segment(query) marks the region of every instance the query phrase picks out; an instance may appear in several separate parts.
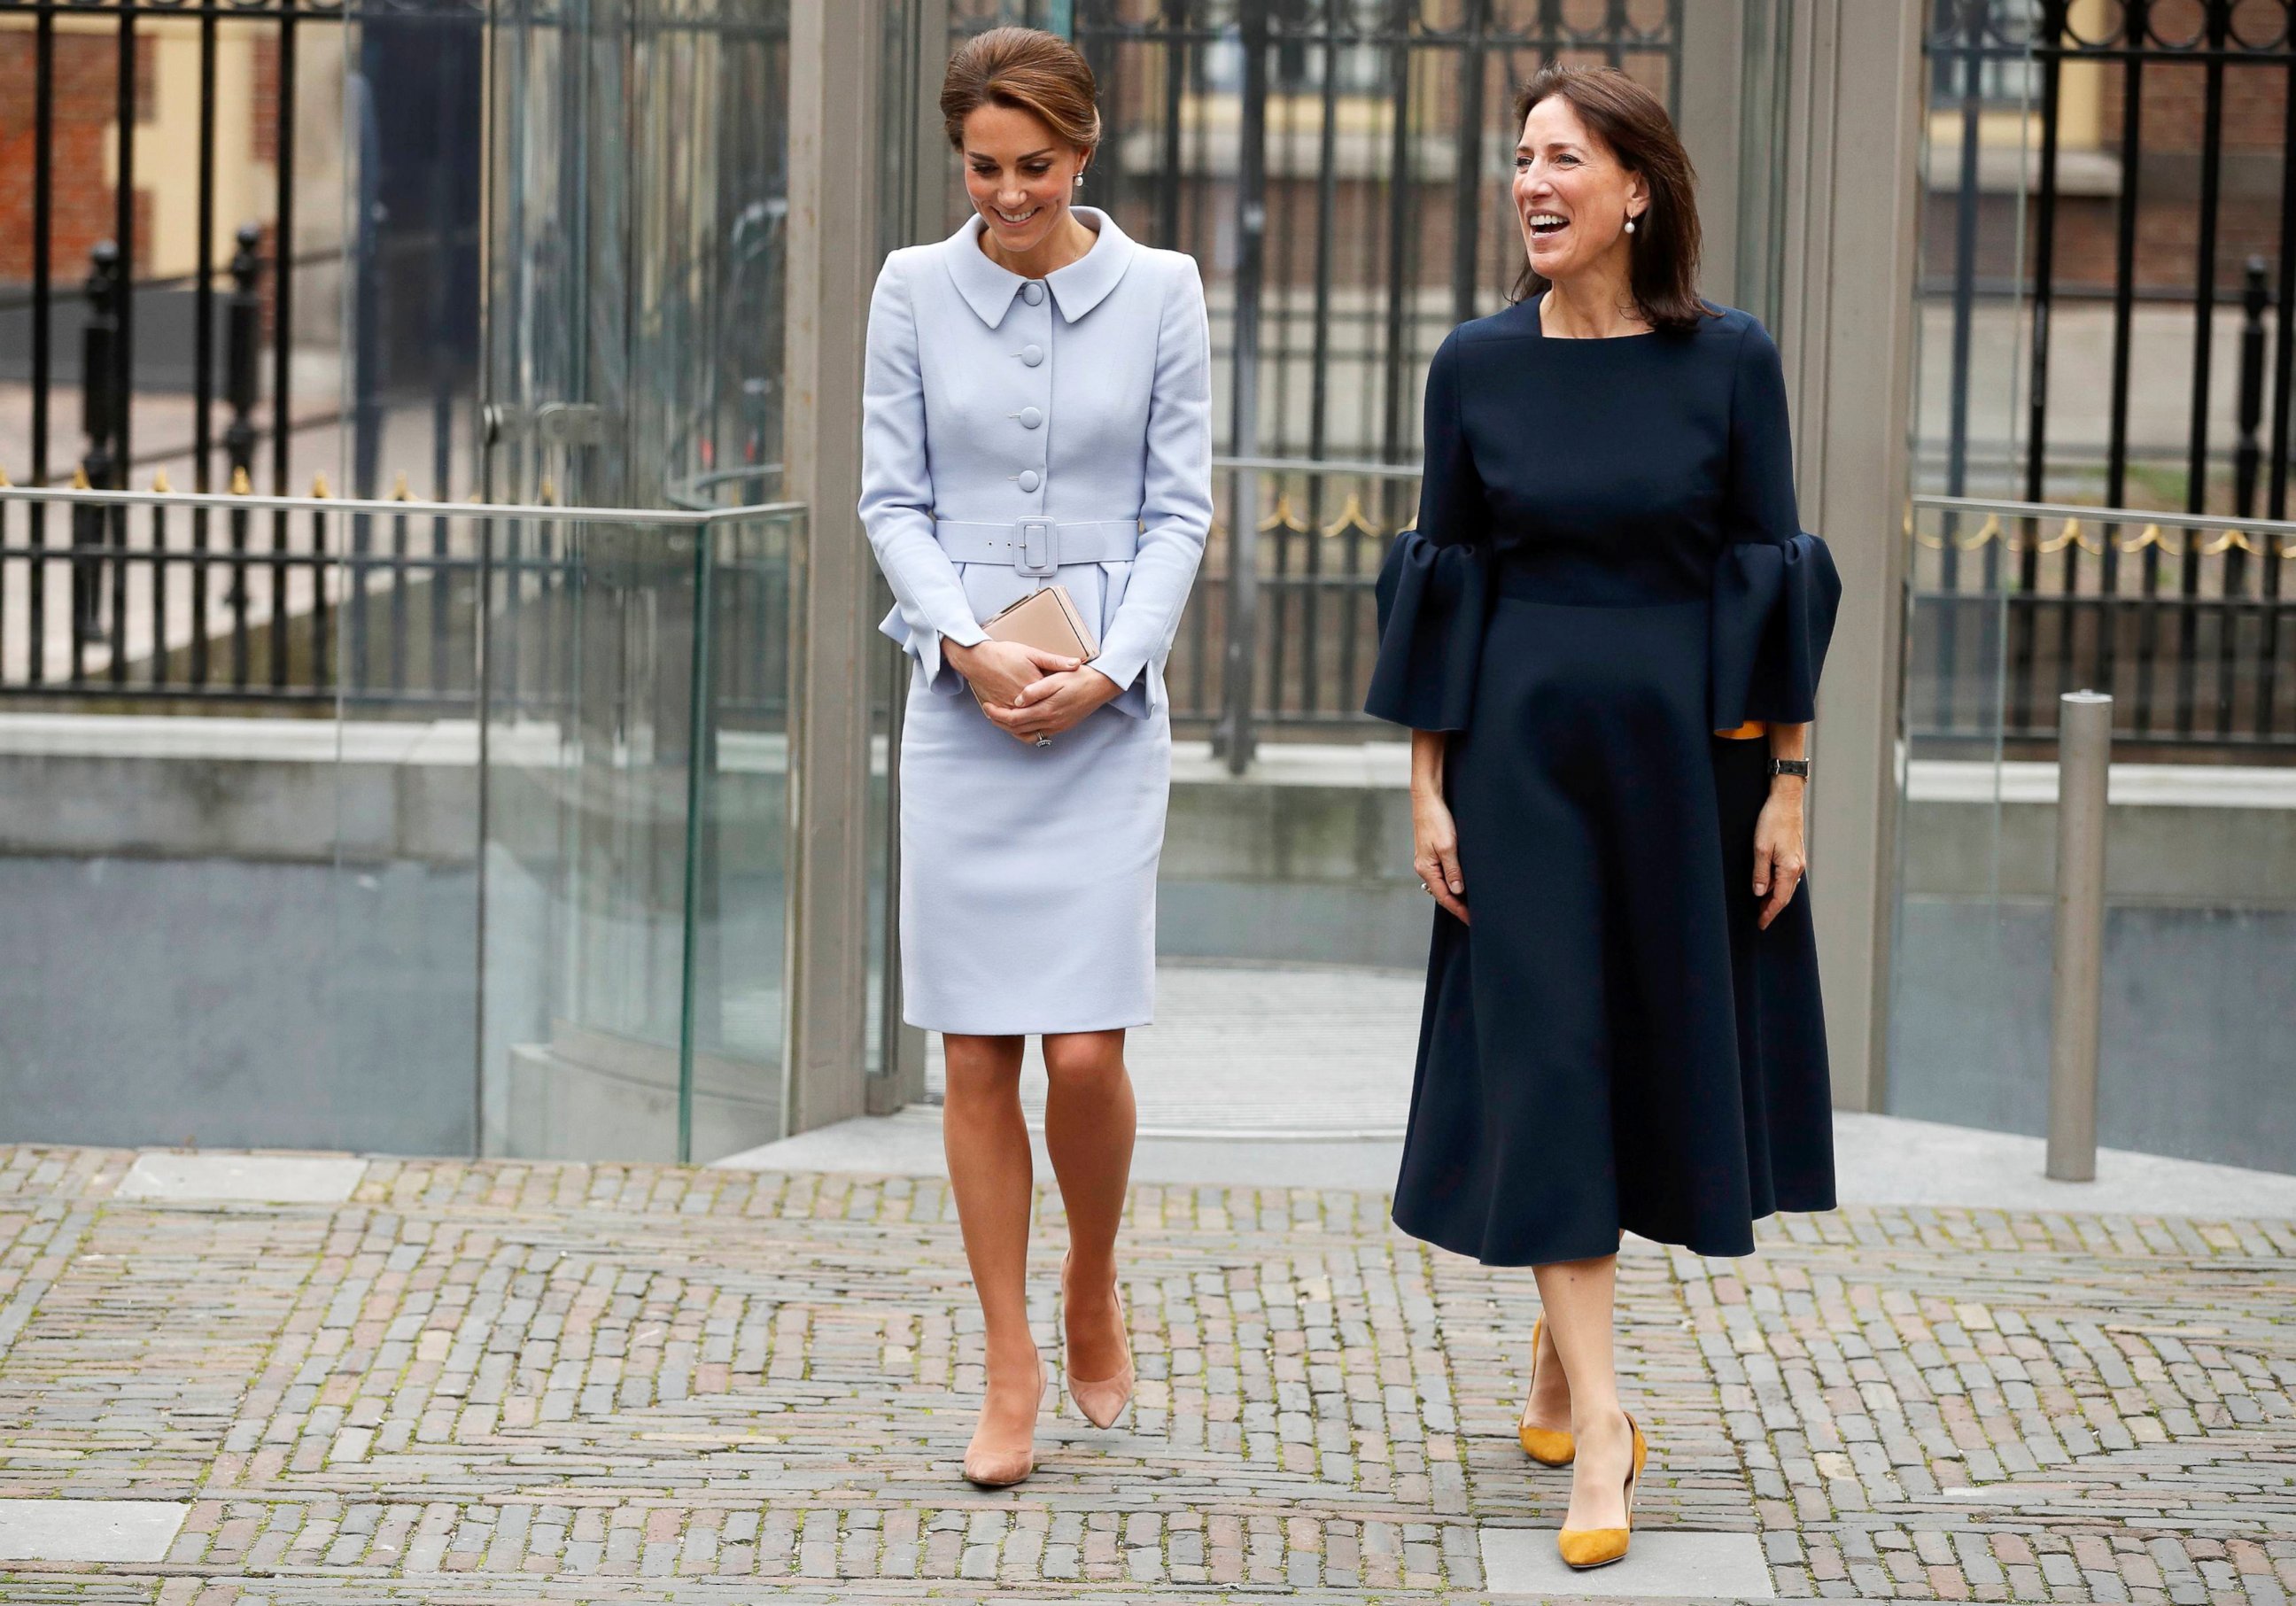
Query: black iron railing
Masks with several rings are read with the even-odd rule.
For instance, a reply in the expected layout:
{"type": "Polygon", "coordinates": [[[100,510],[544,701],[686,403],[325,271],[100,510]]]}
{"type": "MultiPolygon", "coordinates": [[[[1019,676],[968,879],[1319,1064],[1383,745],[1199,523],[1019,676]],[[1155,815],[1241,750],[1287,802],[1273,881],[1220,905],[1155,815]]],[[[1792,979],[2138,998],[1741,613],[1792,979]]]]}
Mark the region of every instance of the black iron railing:
{"type": "MultiPolygon", "coordinates": [[[[276,242],[297,239],[299,87],[307,33],[355,23],[365,75],[374,75],[392,51],[422,63],[422,81],[397,89],[398,98],[454,93],[474,112],[485,6],[462,0],[0,0],[0,19],[29,25],[0,34],[0,48],[30,52],[29,283],[11,291],[7,311],[22,322],[29,396],[29,479],[60,484],[75,470],[51,461],[51,421],[62,373],[54,331],[68,288],[56,283],[58,185],[91,181],[62,166],[59,153],[85,141],[86,108],[60,95],[59,50],[89,47],[91,28],[110,24],[111,118],[103,132],[112,153],[102,179],[111,190],[111,234],[94,250],[79,375],[87,446],[77,468],[94,487],[126,488],[130,465],[162,455],[187,457],[193,490],[221,489],[240,474],[288,494],[291,438],[302,421],[290,422],[291,332],[312,272],[349,272],[354,346],[367,378],[381,365],[377,356],[405,339],[382,327],[390,271],[415,250],[446,263],[427,276],[451,283],[476,260],[476,176],[426,210],[402,202],[395,217],[372,194],[350,252],[282,252],[276,242]],[[256,129],[273,172],[267,218],[238,230],[237,255],[262,274],[258,315],[243,329],[234,311],[229,352],[217,350],[218,299],[248,291],[235,262],[229,291],[216,251],[225,167],[239,157],[222,149],[219,90],[226,46],[254,43],[263,50],[256,129]],[[155,18],[196,25],[197,127],[192,152],[150,152],[143,102],[155,18]],[[152,380],[151,315],[188,321],[189,373],[179,388],[191,402],[189,438],[153,451],[131,402],[152,380]],[[189,273],[141,276],[138,193],[156,183],[183,183],[188,167],[195,223],[189,273]],[[210,422],[217,404],[230,398],[245,439],[218,443],[210,422]],[[242,338],[260,343],[260,375],[234,366],[242,338]]],[[[460,360],[430,361],[427,381],[447,397],[469,390],[471,326],[463,308],[405,310],[400,321],[465,352],[460,360]]],[[[366,484],[376,471],[370,447],[355,453],[354,479],[366,484]]],[[[355,168],[370,184],[374,152],[360,150],[355,168]]],[[[354,406],[371,416],[375,397],[364,390],[354,406]]],[[[368,415],[361,440],[380,435],[368,415]]]]}
{"type": "Polygon", "coordinates": [[[2051,742],[2062,693],[2088,688],[2114,695],[2117,738],[2161,755],[2296,753],[2296,598],[2283,594],[2278,575],[2296,552],[2296,522],[1923,496],[1910,512],[1913,622],[1907,667],[1908,733],[1917,741],[1976,750],[2051,742]],[[2027,586],[2023,577],[2043,558],[2054,570],[2071,554],[2082,562],[2074,586],[2027,586]],[[2166,558],[2177,565],[2177,584],[2164,586],[2166,558]]]}
{"type": "Polygon", "coordinates": [[[711,678],[717,709],[741,719],[777,718],[788,707],[797,511],[783,504],[727,506],[708,497],[663,511],[421,502],[330,498],[323,483],[305,497],[0,487],[0,616],[12,622],[0,640],[0,700],[109,707],[247,704],[373,717],[470,717],[482,701],[534,715],[566,710],[596,681],[598,643],[626,643],[628,629],[660,630],[662,619],[621,618],[634,579],[659,590],[661,540],[705,530],[710,542],[711,678]],[[81,633],[54,602],[94,592],[102,597],[101,633],[81,633]],[[41,532],[69,525],[75,540],[51,544],[41,532]]]}
{"type": "MultiPolygon", "coordinates": [[[[2192,311],[2182,512],[2204,512],[2223,479],[2215,446],[2228,431],[2210,404],[2216,312],[2233,299],[2226,277],[2226,161],[2253,153],[2270,158],[2280,180],[2260,215],[2243,218],[2250,235],[2267,226],[2275,250],[2247,257],[2241,296],[2254,313],[2296,299],[2296,37],[2284,9],[2227,0],[2107,0],[2090,7],[2068,0],[1936,0],[1926,49],[1932,68],[1933,107],[1959,114],[1953,226],[1952,415],[1945,444],[1944,486],[1950,496],[1967,489],[1973,312],[1980,293],[1982,115],[2005,109],[2030,111],[2038,132],[2029,231],[2010,248],[2025,260],[2022,274],[2002,287],[2028,297],[2022,500],[2042,500],[2054,468],[2052,426],[2073,401],[2052,391],[2053,311],[2061,299],[2103,298],[2110,307],[2112,364],[2104,397],[2103,502],[2126,505],[2131,459],[2143,449],[2132,426],[2133,312],[2141,299],[2176,299],[2192,311]],[[2065,186],[2064,87],[2068,70],[2088,71],[2101,102],[2118,102],[2119,123],[2109,149],[2113,227],[2110,258],[2071,259],[2060,224],[2084,195],[2065,186]],[[2234,127],[2227,116],[2228,76],[2282,108],[2274,149],[2258,150],[2252,128],[2234,127]],[[2141,225],[2148,216],[2177,224],[2176,237],[2190,241],[2185,269],[2164,285],[2158,259],[2140,258],[2141,225]],[[2154,168],[2174,171],[2177,188],[2148,193],[2146,174],[2154,168]]],[[[2273,332],[2270,466],[2261,483],[2269,517],[2285,513],[2290,383],[2296,368],[2296,328],[2276,317],[2273,332]]]]}
{"type": "Polygon", "coordinates": [[[1218,736],[1232,761],[1268,731],[1375,733],[1390,731],[1360,711],[1377,643],[1373,585],[1390,540],[1415,514],[1419,469],[1375,463],[1225,456],[1215,459],[1216,519],[1203,564],[1166,675],[1177,727],[1192,734],[1218,736]],[[1249,688],[1250,702],[1239,708],[1236,688],[1249,688]],[[1225,741],[1229,731],[1240,732],[1240,744],[1225,741]]]}
{"type": "Polygon", "coordinates": [[[1966,517],[1948,501],[1924,503],[1912,651],[1940,677],[1913,708],[1913,729],[1960,730],[1971,707],[1997,694],[2008,734],[2046,741],[2054,727],[2055,689],[2110,670],[2133,677],[2120,692],[2130,733],[2179,749],[2292,744],[2276,692],[2284,539],[2256,531],[2288,516],[2292,380],[2296,368],[2296,37],[2286,8],[2221,1],[1936,0],[1928,40],[1933,110],[1958,121],[1950,198],[1948,272],[1934,250],[1923,293],[1951,303],[1944,438],[1922,466],[1922,484],[1954,496],[2009,496],[1966,517]],[[1975,375],[1981,308],[2023,300],[2017,438],[1985,439],[1975,375]],[[2030,204],[2002,216],[2002,184],[1983,178],[1985,114],[2030,114],[2030,204]],[[2010,506],[2095,502],[2117,510],[2157,497],[2188,520],[2152,512],[2048,537],[2010,506]],[[2189,315],[2181,363],[2155,345],[2139,360],[2139,309],[2154,318],[2173,307],[2189,315]],[[2146,431],[2137,400],[2177,384],[2184,427],[2146,431]],[[2097,121],[2087,142],[2067,122],[2075,88],[2097,121]],[[2002,668],[1963,692],[1951,682],[1993,653],[2002,668]],[[2234,520],[2212,535],[2181,535],[2210,513],[2234,520]],[[2229,334],[2237,369],[2227,386],[2216,374],[2229,334]],[[2103,358],[2089,373],[2069,368],[2087,354],[2103,358]]]}

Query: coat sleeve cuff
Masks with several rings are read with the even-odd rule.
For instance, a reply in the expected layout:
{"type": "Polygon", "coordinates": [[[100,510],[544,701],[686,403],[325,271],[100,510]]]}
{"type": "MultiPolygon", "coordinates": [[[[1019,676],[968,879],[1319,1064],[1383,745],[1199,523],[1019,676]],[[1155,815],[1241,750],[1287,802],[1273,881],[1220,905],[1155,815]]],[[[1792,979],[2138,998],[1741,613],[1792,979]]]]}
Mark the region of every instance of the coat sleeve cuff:
{"type": "Polygon", "coordinates": [[[1726,548],[1717,566],[1710,603],[1710,728],[1729,732],[1753,721],[1795,725],[1813,720],[1820,672],[1838,613],[1841,583],[1825,544],[1815,535],[1801,532],[1784,543],[1742,542],[1726,548]]]}
{"type": "Polygon", "coordinates": [[[943,631],[926,625],[912,623],[898,603],[880,623],[880,632],[901,645],[908,652],[929,687],[941,695],[956,695],[965,689],[964,678],[946,660],[941,644],[944,636],[967,646],[988,639],[976,621],[968,620],[943,631]]]}

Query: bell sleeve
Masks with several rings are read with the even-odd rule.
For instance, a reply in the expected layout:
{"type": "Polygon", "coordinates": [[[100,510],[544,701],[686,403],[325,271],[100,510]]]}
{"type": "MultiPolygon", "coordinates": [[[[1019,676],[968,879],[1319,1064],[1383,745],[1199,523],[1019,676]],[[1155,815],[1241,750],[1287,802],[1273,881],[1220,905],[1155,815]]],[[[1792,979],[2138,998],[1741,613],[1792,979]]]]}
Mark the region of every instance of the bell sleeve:
{"type": "Polygon", "coordinates": [[[1716,565],[1710,601],[1710,727],[1720,733],[1740,731],[1751,723],[1800,724],[1813,720],[1819,675],[1835,621],[1842,586],[1824,542],[1800,529],[1794,490],[1784,379],[1777,350],[1765,330],[1750,319],[1737,354],[1731,403],[1729,490],[1725,510],[1725,546],[1716,565]]]}
{"type": "Polygon", "coordinates": [[[1461,423],[1456,332],[1440,345],[1431,364],[1425,393],[1423,475],[1416,528],[1398,533],[1374,586],[1380,643],[1364,708],[1374,717],[1423,731],[1462,731],[1469,724],[1492,586],[1487,502],[1461,423]]]}

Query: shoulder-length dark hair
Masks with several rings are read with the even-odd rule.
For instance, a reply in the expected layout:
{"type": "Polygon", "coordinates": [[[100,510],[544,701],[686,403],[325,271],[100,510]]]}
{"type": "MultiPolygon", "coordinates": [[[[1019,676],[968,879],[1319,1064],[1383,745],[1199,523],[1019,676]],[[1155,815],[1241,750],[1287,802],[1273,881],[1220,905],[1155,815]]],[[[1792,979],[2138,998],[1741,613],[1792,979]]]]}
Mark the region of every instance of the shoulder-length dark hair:
{"type": "MultiPolygon", "coordinates": [[[[1685,332],[1712,313],[1696,290],[1701,242],[1693,167],[1661,102],[1651,91],[1616,69],[1575,66],[1550,61],[1519,90],[1513,102],[1513,128],[1518,135],[1531,109],[1550,96],[1567,100],[1586,127],[1627,169],[1642,176],[1649,189],[1649,204],[1639,218],[1631,246],[1630,289],[1639,315],[1655,329],[1685,332]]],[[[1546,291],[1549,282],[1526,261],[1510,296],[1516,302],[1546,291]]]]}

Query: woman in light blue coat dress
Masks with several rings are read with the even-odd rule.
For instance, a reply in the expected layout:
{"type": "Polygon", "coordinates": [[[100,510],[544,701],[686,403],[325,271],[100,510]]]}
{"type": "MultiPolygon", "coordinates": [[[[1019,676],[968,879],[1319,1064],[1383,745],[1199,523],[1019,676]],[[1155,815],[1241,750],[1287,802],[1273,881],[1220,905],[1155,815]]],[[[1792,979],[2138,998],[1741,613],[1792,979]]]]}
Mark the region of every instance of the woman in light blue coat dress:
{"type": "Polygon", "coordinates": [[[1024,1037],[1040,1033],[1051,1085],[1045,1131],[1070,1230],[1062,1280],[1065,1381],[1082,1413],[1107,1427],[1129,1398],[1134,1379],[1113,1258],[1136,1125],[1123,1034],[1152,1015],[1155,877],[1165,823],[1171,740],[1162,668],[1210,526],[1209,340],[1201,286],[1192,258],[1135,244],[1106,214],[1071,204],[1100,134],[1089,68],[1062,40],[1010,28],[978,37],[952,60],[940,103],[976,213],[947,241],[892,254],[872,299],[865,400],[863,523],[898,603],[882,626],[914,659],[900,752],[901,951],[906,1019],[945,1034],[945,1143],[964,1235],[984,1316],[985,1404],[963,1467],[973,1482],[997,1487],[1028,1476],[1045,1372],[1027,1323],[1025,1282],[1033,1176],[1018,1086],[1024,1037]],[[980,622],[1034,588],[1063,585],[1100,640],[1090,664],[988,638],[980,622]]]}

